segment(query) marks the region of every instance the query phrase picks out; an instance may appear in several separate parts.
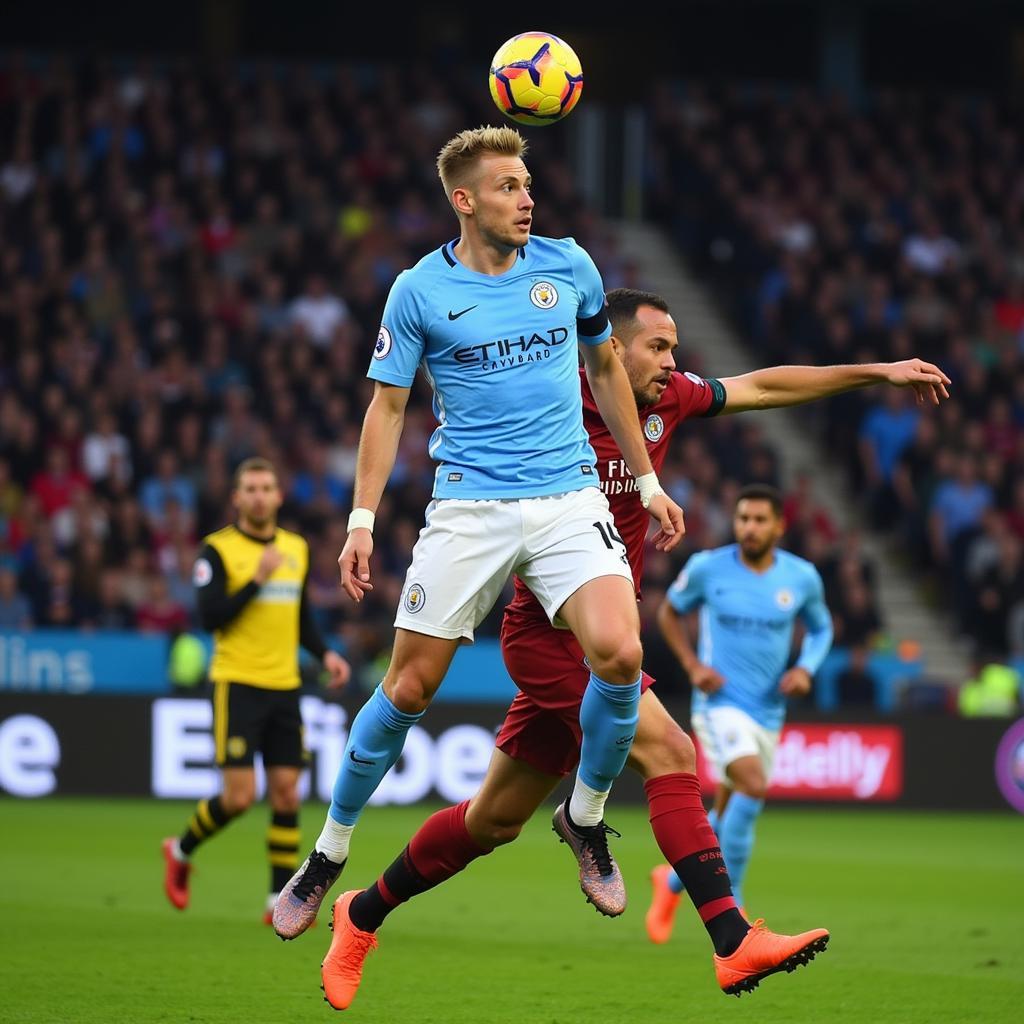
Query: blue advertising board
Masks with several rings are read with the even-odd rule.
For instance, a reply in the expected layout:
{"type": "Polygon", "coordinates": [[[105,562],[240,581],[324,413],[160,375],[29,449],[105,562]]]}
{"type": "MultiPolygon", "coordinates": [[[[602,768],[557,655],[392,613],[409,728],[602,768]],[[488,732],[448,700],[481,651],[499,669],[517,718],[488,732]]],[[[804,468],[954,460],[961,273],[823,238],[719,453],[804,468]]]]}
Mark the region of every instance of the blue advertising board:
{"type": "Polygon", "coordinates": [[[24,692],[60,692],[76,694],[98,692],[153,694],[167,692],[168,640],[166,636],[123,631],[84,632],[80,631],[39,629],[30,631],[0,631],[0,690],[24,692]]]}

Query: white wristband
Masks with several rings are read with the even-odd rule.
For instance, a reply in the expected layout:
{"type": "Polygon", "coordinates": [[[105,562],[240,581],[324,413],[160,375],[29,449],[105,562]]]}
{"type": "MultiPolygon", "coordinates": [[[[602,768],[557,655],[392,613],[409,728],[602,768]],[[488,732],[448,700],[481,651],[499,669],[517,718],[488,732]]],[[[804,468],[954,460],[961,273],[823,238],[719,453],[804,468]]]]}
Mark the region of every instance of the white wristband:
{"type": "Polygon", "coordinates": [[[639,490],[641,504],[643,508],[647,509],[654,496],[665,493],[661,486],[656,473],[652,472],[636,478],[637,485],[639,490]]]}
{"type": "Polygon", "coordinates": [[[348,519],[347,530],[350,534],[354,529],[361,528],[367,529],[372,533],[375,522],[375,513],[369,509],[363,508],[356,508],[352,510],[348,519]]]}

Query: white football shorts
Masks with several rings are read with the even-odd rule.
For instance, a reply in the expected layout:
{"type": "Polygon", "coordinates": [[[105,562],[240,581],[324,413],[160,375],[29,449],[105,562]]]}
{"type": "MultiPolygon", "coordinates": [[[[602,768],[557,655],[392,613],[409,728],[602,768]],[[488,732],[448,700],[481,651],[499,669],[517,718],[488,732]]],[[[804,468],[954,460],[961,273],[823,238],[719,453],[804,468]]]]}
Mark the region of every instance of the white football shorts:
{"type": "Polygon", "coordinates": [[[440,638],[473,640],[474,631],[493,606],[510,575],[516,573],[533,592],[554,624],[559,608],[580,586],[598,577],[617,574],[634,583],[625,548],[616,531],[607,529],[614,521],[604,494],[596,487],[552,496],[501,500],[442,499],[431,502],[426,511],[426,522],[415,545],[394,626],[440,638]]]}
{"type": "Polygon", "coordinates": [[[756,722],[750,715],[738,708],[730,706],[706,707],[702,712],[691,715],[691,724],[707,759],[711,762],[720,780],[726,785],[730,785],[726,770],[731,763],[744,756],[758,756],[761,760],[766,779],[770,781],[776,750],[782,730],[770,730],[756,722]]]}

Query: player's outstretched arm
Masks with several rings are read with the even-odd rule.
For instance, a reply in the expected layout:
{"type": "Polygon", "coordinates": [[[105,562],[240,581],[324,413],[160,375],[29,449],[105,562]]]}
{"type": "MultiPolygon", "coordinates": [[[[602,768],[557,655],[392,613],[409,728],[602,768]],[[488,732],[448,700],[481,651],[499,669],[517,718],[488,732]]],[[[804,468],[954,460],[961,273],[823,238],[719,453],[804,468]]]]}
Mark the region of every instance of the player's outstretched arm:
{"type": "Polygon", "coordinates": [[[857,365],[811,366],[779,366],[762,369],[720,381],[726,389],[726,400],[722,413],[731,413],[796,405],[883,383],[898,387],[912,387],[919,405],[927,401],[937,405],[943,399],[949,397],[948,388],[951,382],[947,375],[932,363],[915,358],[898,362],[857,365]]]}
{"type": "Polygon", "coordinates": [[[588,379],[599,412],[621,452],[630,471],[637,480],[644,506],[661,527],[653,538],[656,549],[666,551],[671,550],[681,541],[685,531],[682,509],[664,493],[657,481],[640,428],[635,399],[622,363],[614,354],[611,344],[606,342],[602,344],[581,346],[588,379]]]}
{"type": "Polygon", "coordinates": [[[348,536],[338,560],[342,587],[352,600],[359,601],[371,589],[369,561],[373,548],[372,532],[374,516],[397,456],[410,388],[378,382],[365,416],[358,449],[352,513],[349,519],[348,536]]]}

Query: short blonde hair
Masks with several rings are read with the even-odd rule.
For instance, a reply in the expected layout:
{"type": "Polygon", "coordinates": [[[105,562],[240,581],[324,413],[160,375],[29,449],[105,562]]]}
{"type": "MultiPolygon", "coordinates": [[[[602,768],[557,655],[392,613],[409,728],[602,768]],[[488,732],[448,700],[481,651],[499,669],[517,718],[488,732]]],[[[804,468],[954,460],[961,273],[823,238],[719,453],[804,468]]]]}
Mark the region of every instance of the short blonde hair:
{"type": "Polygon", "coordinates": [[[467,174],[477,160],[484,154],[492,154],[523,158],[528,148],[527,142],[516,129],[506,126],[483,126],[475,129],[466,129],[448,141],[440,150],[437,160],[437,169],[446,194],[450,197],[454,188],[465,184],[467,174]]]}

